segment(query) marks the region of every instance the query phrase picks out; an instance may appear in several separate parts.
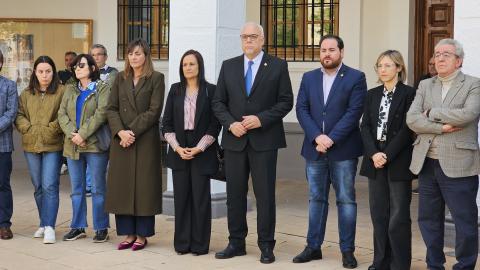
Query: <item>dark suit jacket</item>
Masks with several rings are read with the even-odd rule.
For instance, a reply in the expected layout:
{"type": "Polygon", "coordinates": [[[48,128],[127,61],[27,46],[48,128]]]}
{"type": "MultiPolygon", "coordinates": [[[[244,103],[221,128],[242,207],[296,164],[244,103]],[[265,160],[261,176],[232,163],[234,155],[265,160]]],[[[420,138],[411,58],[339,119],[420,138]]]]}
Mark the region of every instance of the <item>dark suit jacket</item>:
{"type": "MultiPolygon", "coordinates": [[[[194,140],[197,144],[205,134],[210,135],[217,139],[220,129],[220,125],[213,113],[211,107],[211,100],[215,93],[215,85],[206,83],[208,85],[201,85],[197,96],[195,117],[194,122],[194,140]]],[[[185,88],[181,87],[180,83],[176,83],[172,85],[167,98],[162,123],[163,127],[161,132],[166,133],[174,132],[181,147],[186,147],[186,140],[184,126],[184,112],[185,88]]],[[[199,154],[194,158],[201,173],[208,175],[214,174],[218,169],[218,161],[216,155],[216,146],[217,142],[215,142],[205,150],[205,152],[199,154]]],[[[180,156],[169,148],[167,155],[166,165],[173,170],[186,170],[187,162],[179,157],[180,156]]]]}
{"type": "Polygon", "coordinates": [[[321,154],[316,149],[315,138],[322,134],[326,134],[329,138],[333,140],[334,144],[327,152],[326,154],[330,160],[337,161],[352,159],[361,156],[362,152],[362,144],[359,126],[359,121],[362,113],[364,100],[367,90],[366,82],[364,73],[349,67],[343,64],[339,71],[330,91],[326,104],[324,104],[322,77],[323,79],[323,74],[320,68],[304,73],[297,98],[296,110],[298,120],[304,131],[305,135],[301,155],[308,160],[318,160],[321,154]]]}
{"type": "Polygon", "coordinates": [[[217,89],[213,100],[212,101],[215,114],[223,127],[222,145],[225,149],[235,151],[241,151],[246,147],[247,143],[256,151],[264,151],[273,150],[286,147],[286,143],[282,119],[293,108],[293,94],[289,75],[287,62],[264,53],[260,66],[253,83],[250,95],[248,97],[245,90],[244,67],[244,57],[243,55],[224,61],[218,78],[217,89]],[[239,138],[235,137],[228,129],[233,122],[242,121],[242,116],[255,115],[259,118],[262,127],[255,129],[249,130],[246,135],[239,138]]]}
{"type": "MultiPolygon", "coordinates": [[[[386,147],[383,152],[387,155],[388,174],[391,180],[395,181],[404,180],[411,180],[415,177],[409,170],[412,154],[413,133],[408,127],[406,123],[406,114],[415,96],[415,89],[400,82],[396,86],[389,112],[387,126],[387,134],[386,147]]],[[[376,171],[371,158],[375,153],[380,152],[377,146],[377,124],[378,120],[380,103],[382,99],[384,86],[381,85],[368,91],[361,126],[361,132],[364,145],[364,156],[360,172],[361,175],[371,178],[375,178],[376,171]]]]}

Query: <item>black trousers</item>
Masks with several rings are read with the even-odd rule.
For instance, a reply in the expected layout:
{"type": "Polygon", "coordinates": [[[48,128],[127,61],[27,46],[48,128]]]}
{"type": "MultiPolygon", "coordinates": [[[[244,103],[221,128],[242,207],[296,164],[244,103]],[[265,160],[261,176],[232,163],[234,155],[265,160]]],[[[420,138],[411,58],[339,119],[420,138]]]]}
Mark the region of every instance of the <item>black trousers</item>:
{"type": "Polygon", "coordinates": [[[152,237],[155,233],[155,216],[143,216],[121,215],[115,215],[117,235],[121,236],[126,235],[135,235],[143,237],[152,237]]]}
{"type": "Polygon", "coordinates": [[[476,202],[476,198],[479,184],[477,175],[473,176],[453,178],[446,176],[441,168],[438,160],[426,158],[425,163],[419,175],[419,208],[418,221],[421,233],[427,249],[427,253],[426,257],[427,267],[432,270],[444,269],[445,257],[443,250],[444,242],[445,204],[447,205],[454,221],[456,237],[455,242],[455,253],[458,263],[453,266],[453,270],[468,269],[474,270],[478,255],[478,211],[476,202]]]}
{"type": "Polygon", "coordinates": [[[10,177],[12,170],[12,163],[11,152],[1,152],[0,155],[0,227],[11,227],[11,219],[13,212],[13,200],[11,187],[10,182],[10,177]]]}
{"type": "Polygon", "coordinates": [[[373,264],[377,269],[386,270],[406,270],[410,269],[411,261],[411,238],[412,238],[410,213],[411,193],[412,181],[391,181],[387,173],[388,167],[386,168],[377,170],[376,179],[369,179],[369,200],[371,217],[373,225],[374,243],[374,255],[373,264]]]}
{"type": "Polygon", "coordinates": [[[252,177],[253,188],[256,199],[258,244],[260,248],[265,247],[269,247],[273,248],[275,244],[275,238],[274,240],[276,216],[275,193],[276,172],[277,154],[278,150],[266,151],[256,151],[248,145],[243,151],[233,151],[225,150],[225,168],[227,183],[227,203],[228,215],[229,243],[235,246],[245,246],[245,238],[248,232],[246,217],[249,173],[252,177]]]}
{"type": "MultiPolygon", "coordinates": [[[[173,178],[175,218],[174,249],[178,252],[185,252],[208,253],[211,233],[211,204],[210,181],[209,176],[200,174],[199,169],[200,164],[197,163],[195,159],[188,161],[186,170],[172,170],[173,178]]],[[[188,147],[194,147],[193,142],[193,134],[190,132],[186,132],[186,139],[188,147]]]]}

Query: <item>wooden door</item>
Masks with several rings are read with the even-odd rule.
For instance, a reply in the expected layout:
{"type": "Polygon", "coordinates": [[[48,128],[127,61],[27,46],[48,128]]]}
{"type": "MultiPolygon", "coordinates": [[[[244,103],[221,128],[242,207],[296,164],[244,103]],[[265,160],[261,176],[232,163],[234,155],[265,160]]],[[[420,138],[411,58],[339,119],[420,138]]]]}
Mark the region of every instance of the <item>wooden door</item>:
{"type": "Polygon", "coordinates": [[[416,0],[416,24],[415,43],[414,70],[415,82],[424,74],[426,74],[428,69],[428,62],[433,54],[435,44],[440,40],[446,38],[453,38],[454,14],[454,0],[416,0]]]}

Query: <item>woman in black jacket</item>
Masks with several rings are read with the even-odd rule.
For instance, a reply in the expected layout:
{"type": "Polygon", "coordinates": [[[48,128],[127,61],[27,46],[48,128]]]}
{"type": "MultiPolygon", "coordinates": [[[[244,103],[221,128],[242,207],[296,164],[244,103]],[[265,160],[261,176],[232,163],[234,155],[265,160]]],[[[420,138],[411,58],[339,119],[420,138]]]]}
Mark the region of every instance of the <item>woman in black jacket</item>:
{"type": "Polygon", "coordinates": [[[411,224],[410,213],[411,191],[411,182],[414,176],[409,169],[412,152],[413,132],[406,126],[406,114],[415,96],[415,90],[411,87],[404,84],[406,73],[405,65],[401,54],[395,50],[387,50],[378,57],[375,68],[381,85],[368,91],[361,126],[361,131],[364,147],[364,155],[360,174],[369,178],[369,195],[370,209],[374,232],[374,258],[369,270],[384,269],[410,269],[411,259],[411,224]]]}
{"type": "Polygon", "coordinates": [[[180,82],[172,85],[168,95],[163,118],[163,128],[164,136],[170,146],[167,156],[167,166],[172,169],[174,193],[175,223],[174,248],[179,256],[190,252],[194,255],[208,254],[211,229],[211,213],[210,176],[217,172],[218,166],[216,154],[216,140],[220,130],[220,125],[212,112],[210,102],[216,87],[205,80],[203,59],[200,53],[190,49],[181,58],[179,71],[180,75],[180,82]]]}

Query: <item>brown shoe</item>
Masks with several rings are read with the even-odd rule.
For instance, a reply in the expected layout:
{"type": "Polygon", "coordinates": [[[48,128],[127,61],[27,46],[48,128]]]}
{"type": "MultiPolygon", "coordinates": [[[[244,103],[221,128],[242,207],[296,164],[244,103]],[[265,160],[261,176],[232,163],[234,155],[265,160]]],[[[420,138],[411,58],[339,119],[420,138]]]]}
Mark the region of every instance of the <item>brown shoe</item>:
{"type": "Polygon", "coordinates": [[[4,240],[8,240],[13,238],[13,234],[10,228],[5,227],[1,227],[3,228],[0,228],[0,239],[4,240]]]}

